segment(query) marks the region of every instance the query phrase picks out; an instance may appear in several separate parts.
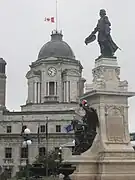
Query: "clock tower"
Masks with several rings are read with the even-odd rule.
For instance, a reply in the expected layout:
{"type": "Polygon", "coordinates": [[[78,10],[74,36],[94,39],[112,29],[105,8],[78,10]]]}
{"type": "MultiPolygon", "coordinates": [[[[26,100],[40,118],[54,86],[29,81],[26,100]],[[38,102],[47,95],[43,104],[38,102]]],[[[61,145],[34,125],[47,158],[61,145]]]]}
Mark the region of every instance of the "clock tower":
{"type": "Polygon", "coordinates": [[[28,80],[28,98],[26,104],[27,105],[33,104],[54,103],[78,103],[78,99],[83,93],[84,84],[85,80],[82,77],[82,70],[83,68],[80,62],[76,59],[74,54],[70,46],[64,41],[63,40],[63,36],[61,32],[53,31],[51,35],[51,40],[45,44],[44,44],[39,53],[38,58],[37,60],[30,65],[30,70],[27,74],[26,76],[28,80]]]}

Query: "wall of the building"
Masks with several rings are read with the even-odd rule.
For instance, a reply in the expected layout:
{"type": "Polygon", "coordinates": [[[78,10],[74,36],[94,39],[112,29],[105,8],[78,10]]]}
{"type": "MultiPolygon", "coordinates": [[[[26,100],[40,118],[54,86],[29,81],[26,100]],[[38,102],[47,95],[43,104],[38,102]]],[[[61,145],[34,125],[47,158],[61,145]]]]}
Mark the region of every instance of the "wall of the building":
{"type": "Polygon", "coordinates": [[[49,112],[45,114],[38,114],[34,113],[29,115],[22,114],[20,115],[16,115],[14,112],[13,115],[5,115],[4,117],[4,121],[0,121],[0,133],[6,133],[6,126],[8,125],[12,125],[12,133],[19,133],[21,132],[22,120],[23,118],[23,124],[28,126],[32,133],[36,133],[37,132],[37,128],[39,124],[41,125],[45,125],[46,121],[46,117],[48,117],[48,130],[50,133],[54,133],[56,132],[55,129],[56,125],[61,125],[62,132],[64,132],[64,127],[69,123],[70,123],[73,118],[74,114],[73,113],[63,114],[57,114],[57,112],[53,114],[54,113],[50,114],[49,112]]]}
{"type": "Polygon", "coordinates": [[[21,159],[20,156],[20,150],[22,146],[23,140],[24,139],[20,136],[22,128],[22,123],[28,127],[31,131],[32,140],[32,144],[29,148],[29,160],[31,164],[35,159],[35,158],[38,154],[38,148],[41,147],[46,147],[46,138],[45,133],[41,133],[39,134],[40,138],[40,143],[38,143],[38,136],[37,134],[38,130],[38,126],[45,125],[46,123],[46,117],[48,117],[48,134],[49,132],[48,149],[49,151],[54,148],[56,147],[60,147],[60,145],[64,144],[73,140],[73,134],[71,133],[67,134],[64,128],[66,126],[70,123],[73,118],[73,113],[56,114],[52,113],[36,114],[37,113],[29,114],[24,114],[20,112],[20,114],[16,112],[8,112],[4,114],[3,116],[1,112],[0,121],[0,165],[5,166],[9,166],[13,167],[13,173],[12,175],[14,176],[16,171],[18,170],[18,166],[23,165],[25,165],[26,161],[26,159],[21,159]],[[12,159],[6,160],[5,157],[5,148],[7,147],[12,147],[12,159]],[[56,132],[56,125],[61,125],[61,132],[59,133],[56,132]],[[7,126],[11,126],[12,127],[12,131],[11,133],[7,133],[7,126]]]}
{"type": "Polygon", "coordinates": [[[83,83],[80,87],[80,83],[82,76],[82,67],[79,61],[66,59],[61,60],[50,58],[51,59],[41,61],[37,61],[32,64],[30,70],[26,76],[28,80],[28,96],[26,104],[27,105],[21,106],[21,112],[5,112],[2,116],[2,110],[0,113],[0,161],[0,165],[8,167],[13,167],[13,177],[18,169],[18,166],[26,164],[26,159],[21,159],[20,154],[21,146],[22,148],[23,139],[20,135],[22,130],[22,125],[26,125],[31,131],[32,140],[32,144],[29,148],[29,162],[32,163],[35,159],[39,152],[38,151],[39,147],[47,147],[45,133],[40,133],[40,143],[38,143],[38,136],[37,134],[38,130],[38,126],[46,125],[46,117],[48,117],[48,131],[49,135],[48,144],[48,151],[56,147],[59,147],[63,144],[73,141],[73,134],[65,132],[65,127],[70,123],[73,118],[75,114],[75,110],[77,107],[78,97],[83,91],[83,83]],[[49,82],[55,82],[55,92],[53,95],[57,98],[57,102],[50,103],[52,97],[48,94],[46,89],[49,82]],[[5,150],[6,146],[12,148],[12,159],[5,159],[5,150]],[[52,77],[48,75],[48,68],[55,67],[57,71],[56,75],[52,77]],[[61,132],[56,132],[56,128],[57,124],[61,126],[61,132]],[[11,126],[12,130],[11,133],[7,133],[7,126],[11,126]],[[80,92],[79,88],[82,88],[80,92]],[[50,96],[50,100],[49,98],[48,95],[50,96]],[[57,89],[56,87],[57,83],[57,89]]]}
{"type": "Polygon", "coordinates": [[[29,104],[22,106],[21,107],[21,111],[25,111],[23,112],[28,111],[59,111],[72,110],[76,109],[78,105],[78,103],[43,103],[41,104],[29,104]]]}

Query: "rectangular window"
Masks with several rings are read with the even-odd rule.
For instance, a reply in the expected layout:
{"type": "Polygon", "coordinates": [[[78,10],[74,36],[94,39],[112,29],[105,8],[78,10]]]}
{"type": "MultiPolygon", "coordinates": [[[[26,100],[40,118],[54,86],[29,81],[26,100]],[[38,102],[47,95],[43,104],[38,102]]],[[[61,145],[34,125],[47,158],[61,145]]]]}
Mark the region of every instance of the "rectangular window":
{"type": "Polygon", "coordinates": [[[44,126],[46,125],[41,125],[40,128],[40,132],[43,132],[41,133],[45,132],[46,127],[44,126]]]}
{"type": "Polygon", "coordinates": [[[11,126],[7,126],[7,133],[11,133],[12,129],[11,130],[11,126]]]}
{"type": "Polygon", "coordinates": [[[61,132],[61,125],[56,125],[56,132],[61,132]]]}
{"type": "Polygon", "coordinates": [[[5,148],[5,158],[12,158],[12,148],[5,148]]]}
{"type": "Polygon", "coordinates": [[[52,96],[57,95],[57,82],[46,82],[46,96],[52,96]]]}
{"type": "Polygon", "coordinates": [[[45,147],[40,147],[39,150],[39,156],[45,156],[45,151],[46,153],[45,147]]]}
{"type": "Polygon", "coordinates": [[[24,147],[22,148],[21,149],[21,158],[28,158],[28,148],[24,147]]]}
{"type": "Polygon", "coordinates": [[[55,95],[55,83],[53,82],[49,82],[49,95],[55,95]]]}

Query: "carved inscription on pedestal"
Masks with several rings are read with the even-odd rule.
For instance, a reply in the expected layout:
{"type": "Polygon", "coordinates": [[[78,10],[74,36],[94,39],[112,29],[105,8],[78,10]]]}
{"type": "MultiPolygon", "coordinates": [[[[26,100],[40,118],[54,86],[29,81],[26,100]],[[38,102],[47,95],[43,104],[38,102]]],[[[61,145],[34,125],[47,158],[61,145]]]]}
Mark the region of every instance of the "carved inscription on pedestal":
{"type": "Polygon", "coordinates": [[[111,141],[113,143],[122,143],[124,139],[124,128],[123,117],[123,113],[121,112],[122,108],[111,107],[108,109],[108,113],[106,114],[108,114],[106,118],[106,122],[107,134],[108,141],[111,141]]]}

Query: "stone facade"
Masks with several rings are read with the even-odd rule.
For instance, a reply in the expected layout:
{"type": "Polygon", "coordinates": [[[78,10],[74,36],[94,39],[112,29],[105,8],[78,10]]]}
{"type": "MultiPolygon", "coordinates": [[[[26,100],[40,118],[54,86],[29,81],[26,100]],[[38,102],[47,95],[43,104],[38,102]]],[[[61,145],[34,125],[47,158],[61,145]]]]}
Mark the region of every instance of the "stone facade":
{"type": "MultiPolygon", "coordinates": [[[[62,34],[56,32],[51,35],[52,37],[51,41],[43,46],[41,50],[42,57],[30,65],[30,69],[26,75],[28,82],[28,95],[27,99],[26,104],[22,105],[20,112],[11,112],[1,107],[0,114],[0,156],[0,165],[12,171],[12,176],[14,176],[19,166],[24,166],[26,163],[26,158],[21,158],[21,151],[23,140],[21,136],[22,126],[27,126],[31,131],[32,140],[32,144],[29,148],[29,160],[31,164],[34,161],[36,156],[38,156],[40,147],[46,147],[46,139],[45,132],[40,132],[40,143],[39,143],[37,134],[38,130],[38,127],[45,126],[48,118],[48,134],[49,132],[48,150],[58,147],[68,142],[72,142],[73,138],[74,138],[72,133],[65,133],[64,127],[70,123],[73,118],[76,109],[78,104],[78,97],[83,94],[84,83],[85,81],[82,77],[82,66],[80,62],[76,60],[71,49],[62,39],[62,34]],[[12,148],[11,151],[12,154],[6,156],[5,148],[12,148]],[[46,53],[49,56],[51,57],[46,57],[46,53]],[[59,55],[60,57],[55,57],[59,55]],[[62,55],[65,57],[61,57],[62,55]]],[[[5,94],[1,94],[3,93],[5,85],[0,86],[0,102],[3,102],[3,98],[5,98],[5,94]]],[[[0,75],[0,82],[3,81],[1,74],[0,75]]],[[[4,83],[6,82],[4,78],[4,83]]],[[[1,103],[2,106],[5,105],[1,103]]]]}

